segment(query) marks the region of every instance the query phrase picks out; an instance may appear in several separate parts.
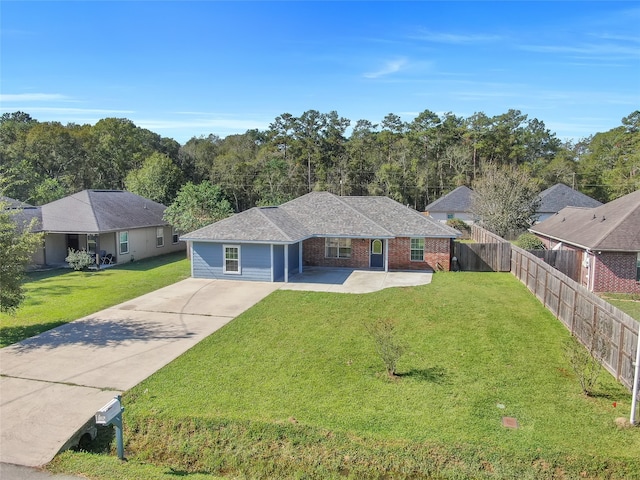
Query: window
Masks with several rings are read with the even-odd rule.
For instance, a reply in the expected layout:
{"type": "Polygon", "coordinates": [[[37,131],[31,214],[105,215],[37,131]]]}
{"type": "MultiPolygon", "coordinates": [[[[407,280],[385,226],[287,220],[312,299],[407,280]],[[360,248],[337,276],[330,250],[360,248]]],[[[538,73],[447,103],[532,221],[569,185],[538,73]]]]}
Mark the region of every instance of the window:
{"type": "Polygon", "coordinates": [[[177,244],[179,241],[179,235],[175,229],[176,228],[172,228],[172,242],[173,244],[177,244]]]}
{"type": "Polygon", "coordinates": [[[128,254],[129,252],[129,245],[128,232],[124,231],[119,233],[119,253],[122,254],[128,254]]]}
{"type": "Polygon", "coordinates": [[[411,238],[410,257],[411,261],[424,261],[424,238],[411,238]]]}
{"type": "Polygon", "coordinates": [[[377,239],[372,242],[372,254],[381,255],[383,252],[383,245],[381,240],[377,239]]]}
{"type": "Polygon", "coordinates": [[[229,273],[240,274],[240,246],[224,246],[224,258],[223,273],[229,273]]]}
{"type": "Polygon", "coordinates": [[[325,238],[325,258],[351,258],[351,238],[325,238]]]}
{"type": "Polygon", "coordinates": [[[87,252],[92,255],[96,254],[97,239],[97,235],[87,235],[87,252]]]}
{"type": "Polygon", "coordinates": [[[447,213],[447,220],[452,220],[454,218],[454,214],[452,213],[447,213]]]}
{"type": "Polygon", "coordinates": [[[636,270],[636,281],[639,281],[640,283],[640,252],[637,253],[636,270]]]}
{"type": "Polygon", "coordinates": [[[159,247],[163,247],[164,245],[164,228],[162,227],[157,227],[156,232],[156,246],[159,247]]]}

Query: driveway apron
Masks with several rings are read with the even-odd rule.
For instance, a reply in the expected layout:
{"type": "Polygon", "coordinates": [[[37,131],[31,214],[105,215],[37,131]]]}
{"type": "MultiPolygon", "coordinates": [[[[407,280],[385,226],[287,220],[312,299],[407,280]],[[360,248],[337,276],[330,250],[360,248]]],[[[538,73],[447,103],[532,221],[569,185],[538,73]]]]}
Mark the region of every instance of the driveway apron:
{"type": "Polygon", "coordinates": [[[97,410],[115,396],[131,388],[277,289],[281,285],[274,283],[197,279],[189,279],[88,316],[0,350],[0,462],[28,466],[40,466],[49,462],[58,452],[94,415],[97,410]]]}

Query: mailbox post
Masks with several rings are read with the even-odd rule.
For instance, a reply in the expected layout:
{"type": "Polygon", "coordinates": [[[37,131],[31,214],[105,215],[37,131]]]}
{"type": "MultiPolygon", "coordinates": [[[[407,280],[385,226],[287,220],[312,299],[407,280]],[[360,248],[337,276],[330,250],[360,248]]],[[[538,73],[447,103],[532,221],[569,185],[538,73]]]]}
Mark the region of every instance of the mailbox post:
{"type": "Polygon", "coordinates": [[[121,396],[118,395],[98,411],[95,415],[95,423],[101,425],[105,425],[114,424],[116,432],[117,452],[118,458],[124,461],[123,431],[122,416],[124,409],[121,405],[121,396]]]}

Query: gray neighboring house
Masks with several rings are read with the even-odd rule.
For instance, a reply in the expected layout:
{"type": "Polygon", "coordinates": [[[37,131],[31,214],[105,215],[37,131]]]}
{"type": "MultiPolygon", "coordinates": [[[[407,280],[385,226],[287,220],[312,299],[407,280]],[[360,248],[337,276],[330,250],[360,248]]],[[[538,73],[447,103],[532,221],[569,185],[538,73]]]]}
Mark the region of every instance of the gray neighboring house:
{"type": "Polygon", "coordinates": [[[41,231],[45,233],[41,264],[53,266],[65,264],[68,249],[85,250],[92,254],[104,253],[102,261],[110,263],[123,263],[186,249],[186,245],[180,241],[178,235],[163,218],[165,206],[129,192],[116,190],[85,190],[39,207],[41,211],[41,231]]]}
{"type": "MultiPolygon", "coordinates": [[[[12,219],[17,225],[19,230],[22,231],[28,227],[35,231],[39,231],[42,222],[41,211],[40,207],[33,206],[27,203],[4,196],[0,196],[0,204],[4,209],[13,211],[12,219]]],[[[44,265],[44,249],[38,249],[33,255],[30,264],[33,265],[44,265]]]]}
{"type": "Polygon", "coordinates": [[[594,208],[603,204],[592,198],[561,183],[555,185],[543,191],[538,195],[539,205],[536,212],[537,218],[537,222],[541,222],[551,217],[566,207],[571,207],[594,208]]]}
{"type": "Polygon", "coordinates": [[[313,192],[276,207],[254,207],[180,237],[191,245],[192,277],[287,282],[291,276],[303,271],[304,266],[313,266],[387,270],[421,270],[450,269],[451,241],[461,233],[387,197],[342,197],[326,192],[313,192]]]}
{"type": "Polygon", "coordinates": [[[473,198],[473,191],[469,188],[465,186],[460,186],[425,207],[425,213],[435,219],[443,223],[454,218],[465,221],[469,225],[473,224],[476,220],[471,213],[471,209],[473,198]]]}

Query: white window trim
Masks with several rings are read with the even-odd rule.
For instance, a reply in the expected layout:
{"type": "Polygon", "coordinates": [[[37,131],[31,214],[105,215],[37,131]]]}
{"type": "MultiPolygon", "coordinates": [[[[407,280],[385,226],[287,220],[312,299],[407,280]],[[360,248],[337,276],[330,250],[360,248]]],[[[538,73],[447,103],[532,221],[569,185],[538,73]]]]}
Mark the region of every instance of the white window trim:
{"type": "Polygon", "coordinates": [[[411,238],[410,239],[410,250],[409,255],[411,263],[412,262],[424,262],[425,246],[425,242],[424,238],[420,237],[413,237],[411,238]],[[420,259],[413,259],[412,257],[412,253],[415,249],[415,251],[419,250],[417,249],[412,248],[412,241],[414,240],[421,240],[422,242],[422,254],[420,259]]]}
{"type": "Polygon", "coordinates": [[[157,227],[156,230],[156,248],[161,248],[165,246],[164,239],[164,227],[157,227]],[[157,241],[161,239],[161,243],[160,245],[157,241]],[[159,236],[158,233],[160,232],[163,234],[159,236]]]}
{"type": "Polygon", "coordinates": [[[179,242],[179,235],[177,231],[176,231],[174,227],[172,227],[172,233],[171,231],[172,239],[172,244],[178,244],[179,242]]]}
{"type": "Polygon", "coordinates": [[[119,254],[122,255],[129,254],[130,250],[129,238],[128,231],[120,231],[122,232],[118,232],[118,244],[119,254]],[[121,235],[124,233],[128,234],[127,235],[126,247],[126,251],[123,250],[122,247],[123,244],[121,235]]]}
{"type": "Polygon", "coordinates": [[[240,245],[223,245],[223,274],[234,275],[241,275],[241,249],[240,245]],[[238,253],[237,264],[238,262],[238,271],[231,271],[227,270],[227,263],[226,252],[227,248],[233,248],[237,249],[238,253]]]}

